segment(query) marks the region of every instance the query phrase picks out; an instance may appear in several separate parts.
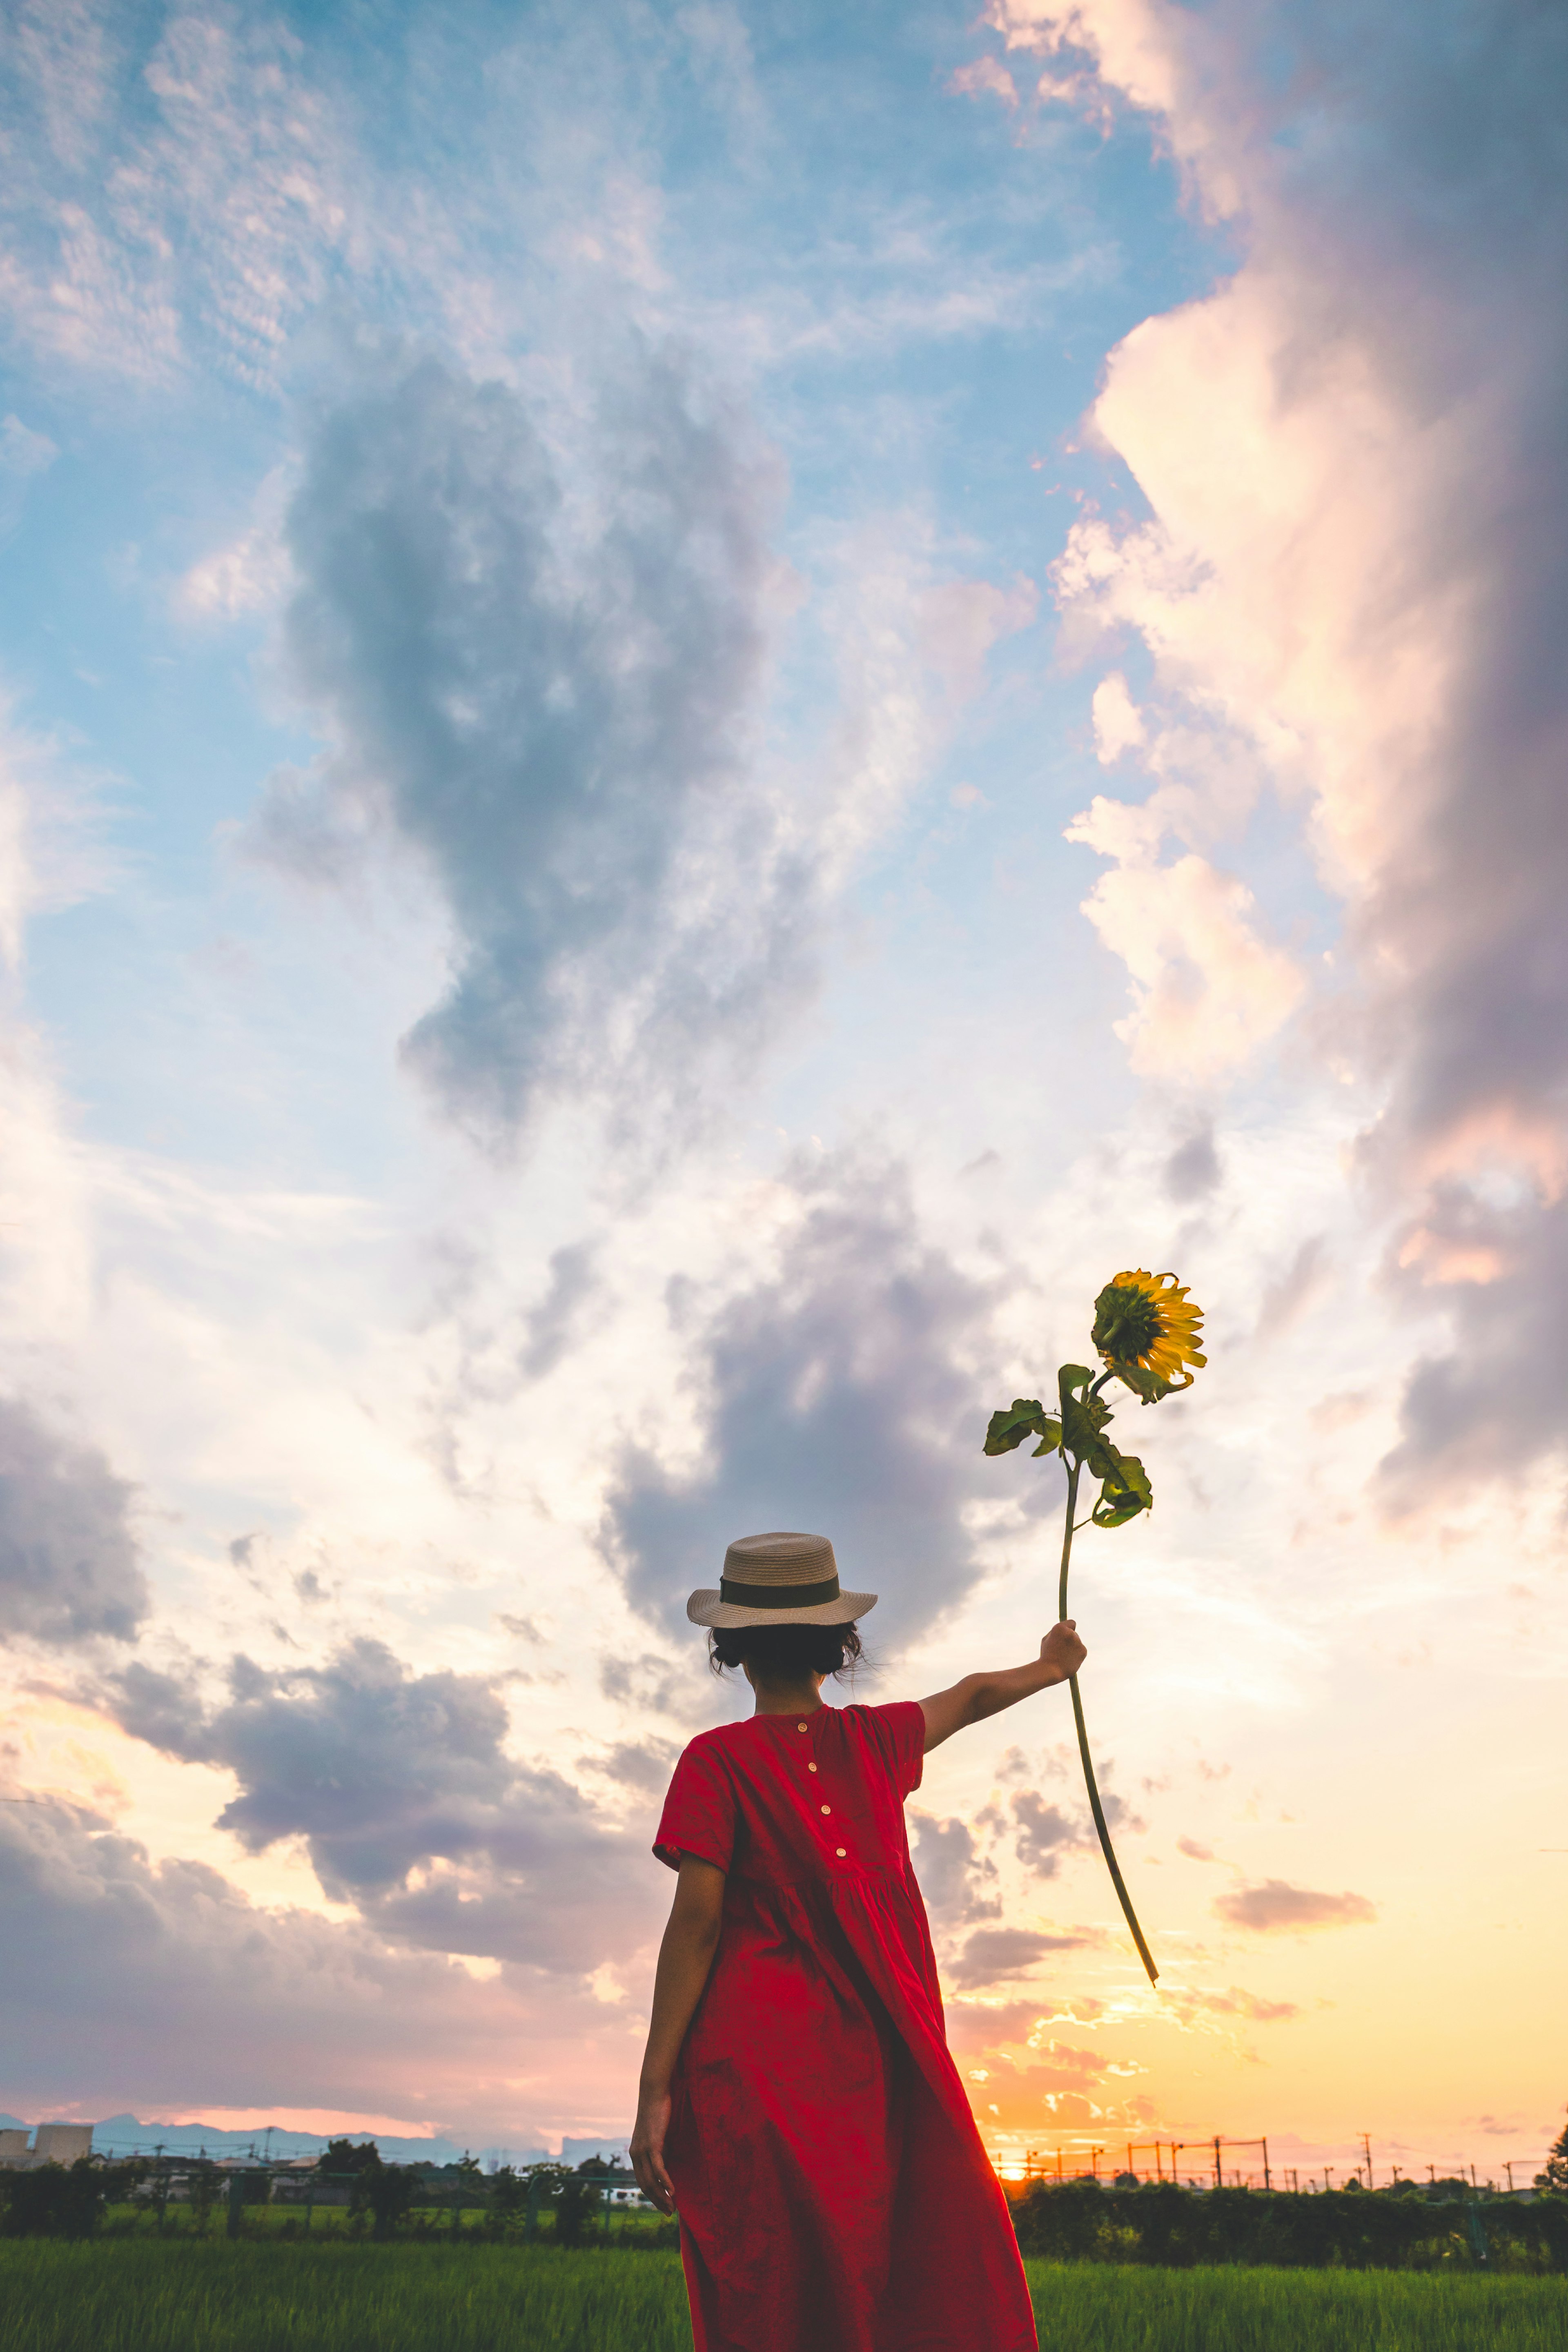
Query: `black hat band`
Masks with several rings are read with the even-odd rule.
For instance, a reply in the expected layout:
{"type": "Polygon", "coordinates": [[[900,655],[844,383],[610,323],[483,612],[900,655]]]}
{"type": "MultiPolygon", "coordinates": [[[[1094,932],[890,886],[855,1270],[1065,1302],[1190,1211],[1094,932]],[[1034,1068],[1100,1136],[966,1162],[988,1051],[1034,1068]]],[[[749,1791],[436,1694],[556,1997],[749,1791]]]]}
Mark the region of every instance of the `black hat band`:
{"type": "Polygon", "coordinates": [[[839,1599],[840,1586],[837,1575],[812,1584],[777,1584],[759,1585],[721,1579],[721,1603],[769,1610],[815,1606],[839,1599]]]}

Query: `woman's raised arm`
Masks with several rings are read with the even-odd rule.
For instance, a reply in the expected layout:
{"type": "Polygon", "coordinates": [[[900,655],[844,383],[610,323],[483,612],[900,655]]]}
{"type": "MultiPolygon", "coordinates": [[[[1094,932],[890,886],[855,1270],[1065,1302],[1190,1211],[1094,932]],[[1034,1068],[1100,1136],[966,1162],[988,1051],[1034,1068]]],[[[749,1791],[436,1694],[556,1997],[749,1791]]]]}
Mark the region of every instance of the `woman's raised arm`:
{"type": "Polygon", "coordinates": [[[920,1702],[925,1719],[925,1752],[929,1751],[963,1727],[984,1719],[1048,1686],[1068,1680],[1078,1671],[1087,1654],[1073,1620],[1058,1622],[1043,1640],[1038,1659],[1017,1668],[969,1675],[949,1688],[920,1702]]]}

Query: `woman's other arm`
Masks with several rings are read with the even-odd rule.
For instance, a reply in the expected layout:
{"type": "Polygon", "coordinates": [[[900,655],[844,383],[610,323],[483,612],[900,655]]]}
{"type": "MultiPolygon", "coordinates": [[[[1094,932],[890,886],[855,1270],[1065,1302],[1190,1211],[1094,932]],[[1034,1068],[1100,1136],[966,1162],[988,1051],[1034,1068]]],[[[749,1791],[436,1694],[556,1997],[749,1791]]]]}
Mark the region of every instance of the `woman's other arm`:
{"type": "Polygon", "coordinates": [[[629,2153],[638,2184],[661,2212],[674,2210],[673,2189],[665,2169],[663,2154],[671,2105],[670,2087],[677,2058],[711,1968],[721,1923],[725,1874],[712,1864],[683,1853],[673,1904],[658,1959],[651,2020],[639,2086],[638,2110],[629,2153]]]}
{"type": "Polygon", "coordinates": [[[1077,1672],[1088,1653],[1076,1630],[1076,1620],[1058,1622],[1042,1642],[1038,1659],[1017,1668],[969,1675],[952,1686],[921,1702],[925,1720],[925,1749],[927,1753],[961,1728],[982,1720],[1045,1688],[1065,1681],[1077,1672]]]}

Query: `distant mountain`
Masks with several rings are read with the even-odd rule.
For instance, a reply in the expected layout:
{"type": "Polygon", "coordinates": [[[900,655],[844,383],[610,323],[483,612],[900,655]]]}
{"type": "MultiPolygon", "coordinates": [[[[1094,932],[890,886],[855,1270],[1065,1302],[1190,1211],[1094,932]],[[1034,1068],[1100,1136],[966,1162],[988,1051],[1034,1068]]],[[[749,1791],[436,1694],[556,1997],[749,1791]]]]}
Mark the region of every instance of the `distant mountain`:
{"type": "Polygon", "coordinates": [[[614,2158],[625,2161],[629,2148],[629,2136],[601,2136],[586,2137],[563,2137],[561,2154],[561,2162],[574,2167],[590,2157],[599,2157],[607,2160],[614,2158]]]}
{"type": "MultiPolygon", "coordinates": [[[[204,2124],[143,2123],[132,2114],[110,2116],[94,2126],[94,2149],[111,2157],[153,2153],[160,2146],[168,2153],[231,2156],[251,2151],[278,2159],[321,2155],[328,2144],[326,2137],[282,2130],[226,2130],[204,2124]]],[[[384,2159],[393,2162],[418,2162],[442,2166],[456,2162],[466,2154],[475,2153],[488,2170],[506,2163],[521,2165],[544,2160],[543,2148],[513,2149],[492,2147],[471,2150],[445,2138],[352,2133],[354,2140],[374,2137],[384,2159]]],[[[600,2142],[583,2143],[584,2154],[596,2151],[600,2142]]],[[[625,2143],[605,2143],[605,2154],[615,2146],[625,2143]]],[[[0,2129],[12,2120],[0,2117],[0,2129]]]]}

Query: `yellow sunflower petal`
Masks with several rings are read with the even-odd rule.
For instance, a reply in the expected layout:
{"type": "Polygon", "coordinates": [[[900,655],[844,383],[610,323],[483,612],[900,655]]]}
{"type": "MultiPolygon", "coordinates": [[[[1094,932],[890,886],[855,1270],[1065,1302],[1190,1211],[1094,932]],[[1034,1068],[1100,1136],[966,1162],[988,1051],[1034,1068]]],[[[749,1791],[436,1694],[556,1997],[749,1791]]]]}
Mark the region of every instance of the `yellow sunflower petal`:
{"type": "Polygon", "coordinates": [[[1175,1387],[1190,1386],[1194,1374],[1186,1366],[1205,1367],[1207,1360],[1201,1350],[1203,1310],[1191,1302],[1188,1292],[1173,1272],[1155,1276],[1142,1268],[1119,1272],[1097,1298],[1093,1341],[1108,1366],[1124,1362],[1153,1374],[1175,1387]]]}

